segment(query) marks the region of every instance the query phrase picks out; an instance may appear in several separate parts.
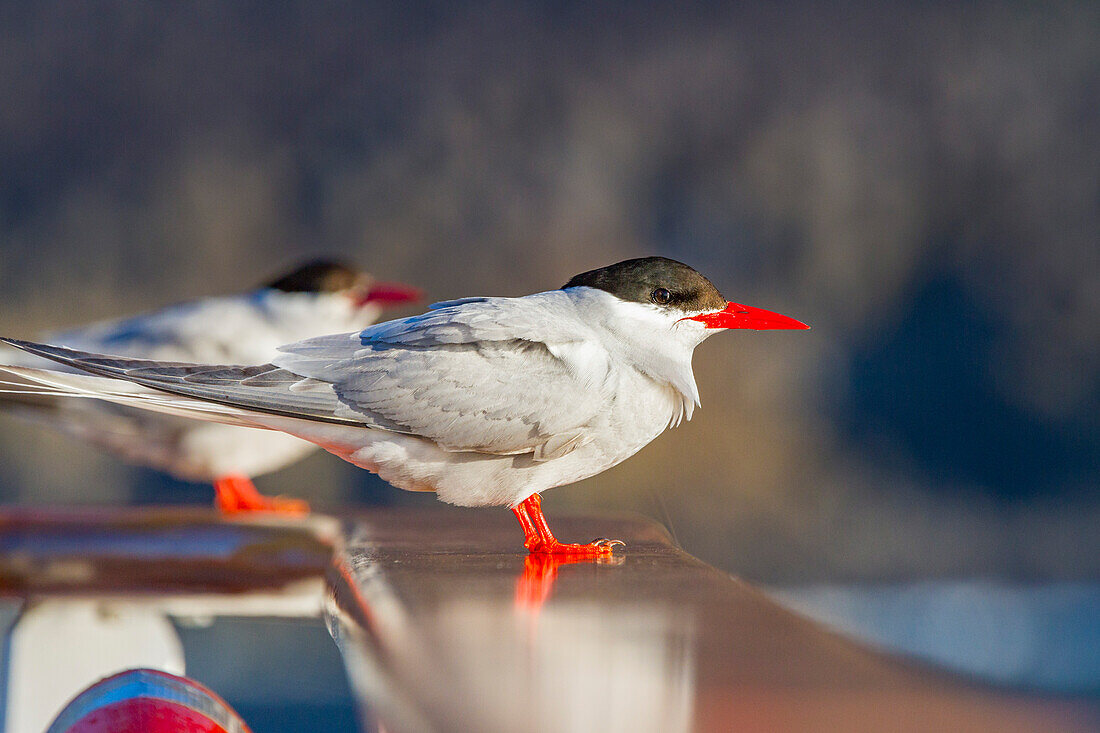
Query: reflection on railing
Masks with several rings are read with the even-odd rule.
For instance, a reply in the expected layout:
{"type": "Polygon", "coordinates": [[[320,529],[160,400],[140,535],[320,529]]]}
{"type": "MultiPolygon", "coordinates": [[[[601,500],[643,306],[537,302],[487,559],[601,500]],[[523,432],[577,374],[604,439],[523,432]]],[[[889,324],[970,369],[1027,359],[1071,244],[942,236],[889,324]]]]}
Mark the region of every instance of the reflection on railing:
{"type": "Polygon", "coordinates": [[[527,555],[524,559],[524,567],[516,582],[515,605],[517,612],[537,612],[549,598],[558,575],[558,570],[562,565],[581,564],[595,564],[609,566],[621,565],[626,559],[621,555],[590,558],[538,553],[527,555]]]}
{"type": "MultiPolygon", "coordinates": [[[[414,560],[356,562],[355,552],[371,554],[362,546],[341,562],[340,580],[349,587],[336,592],[330,622],[344,649],[350,677],[368,699],[389,699],[398,709],[390,711],[397,719],[447,730],[513,731],[517,730],[690,731],[694,697],[694,616],[675,607],[625,598],[596,600],[571,584],[575,580],[591,587],[593,561],[550,556],[503,557],[517,568],[511,587],[498,581],[503,575],[485,558],[434,556],[427,560],[437,571],[426,575],[414,560]]],[[[602,562],[598,573],[615,572],[622,558],[602,562]]]]}

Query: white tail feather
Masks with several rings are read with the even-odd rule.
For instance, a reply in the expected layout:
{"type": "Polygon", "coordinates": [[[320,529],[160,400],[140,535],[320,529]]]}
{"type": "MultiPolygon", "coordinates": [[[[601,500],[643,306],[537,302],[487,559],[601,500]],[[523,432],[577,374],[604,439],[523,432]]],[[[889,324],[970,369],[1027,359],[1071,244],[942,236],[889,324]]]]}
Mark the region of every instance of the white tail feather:
{"type": "Polygon", "coordinates": [[[35,368],[0,365],[0,374],[10,378],[0,380],[0,395],[8,394],[63,399],[83,398],[96,399],[155,412],[222,424],[268,429],[276,429],[264,424],[263,416],[240,408],[160,392],[128,382],[98,376],[74,374],[35,368]]]}

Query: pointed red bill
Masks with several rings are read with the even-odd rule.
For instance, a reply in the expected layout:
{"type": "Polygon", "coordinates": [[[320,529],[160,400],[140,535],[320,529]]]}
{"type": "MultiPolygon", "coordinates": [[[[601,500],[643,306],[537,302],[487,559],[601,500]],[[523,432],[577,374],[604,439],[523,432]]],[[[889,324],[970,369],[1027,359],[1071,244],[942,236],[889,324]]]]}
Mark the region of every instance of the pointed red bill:
{"type": "Polygon", "coordinates": [[[789,317],[766,310],[729,302],[724,310],[689,317],[685,319],[700,321],[708,328],[765,330],[780,329],[810,329],[808,325],[789,317]]]}
{"type": "Polygon", "coordinates": [[[377,282],[358,300],[357,305],[361,306],[371,302],[384,307],[396,306],[415,302],[421,299],[423,291],[412,286],[394,282],[377,282]]]}

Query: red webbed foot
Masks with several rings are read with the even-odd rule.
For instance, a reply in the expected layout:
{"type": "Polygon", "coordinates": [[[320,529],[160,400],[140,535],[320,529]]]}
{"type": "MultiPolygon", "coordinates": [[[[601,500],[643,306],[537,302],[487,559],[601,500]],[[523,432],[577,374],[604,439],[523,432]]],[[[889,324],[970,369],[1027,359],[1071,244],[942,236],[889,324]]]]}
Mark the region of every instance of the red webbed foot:
{"type": "Polygon", "coordinates": [[[555,541],[551,542],[538,541],[528,545],[525,541],[525,545],[532,554],[545,554],[569,557],[586,558],[604,557],[612,554],[614,546],[626,546],[623,541],[604,538],[598,538],[590,543],[584,544],[563,543],[555,541]]]}
{"type": "Polygon", "coordinates": [[[519,521],[524,532],[524,545],[530,553],[581,558],[595,558],[612,556],[614,546],[626,546],[623,541],[604,538],[599,538],[590,543],[584,544],[561,543],[554,537],[541,510],[541,497],[536,492],[512,509],[519,521]]]}

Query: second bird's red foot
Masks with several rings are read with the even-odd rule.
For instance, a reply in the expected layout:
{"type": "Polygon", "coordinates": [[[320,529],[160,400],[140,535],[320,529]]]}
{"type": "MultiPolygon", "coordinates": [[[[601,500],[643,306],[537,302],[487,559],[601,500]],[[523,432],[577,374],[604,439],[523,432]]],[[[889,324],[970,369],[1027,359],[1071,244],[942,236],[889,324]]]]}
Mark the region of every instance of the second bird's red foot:
{"type": "Polygon", "coordinates": [[[218,478],[214,482],[216,497],[215,503],[218,509],[227,514],[256,512],[275,513],[297,516],[307,515],[310,511],[309,504],[304,500],[281,496],[269,497],[260,493],[247,476],[231,475],[218,478]]]}

